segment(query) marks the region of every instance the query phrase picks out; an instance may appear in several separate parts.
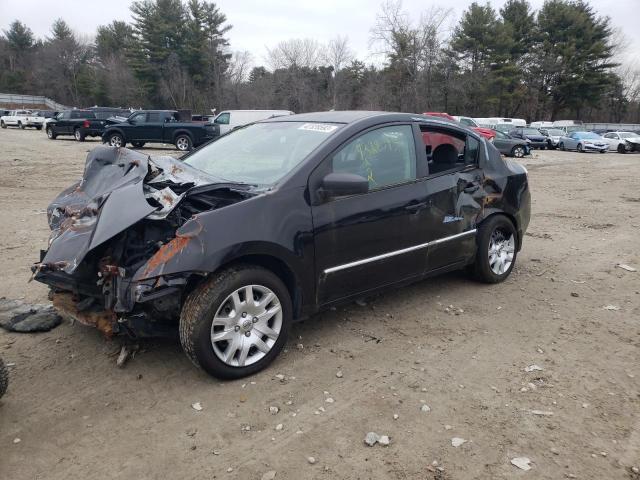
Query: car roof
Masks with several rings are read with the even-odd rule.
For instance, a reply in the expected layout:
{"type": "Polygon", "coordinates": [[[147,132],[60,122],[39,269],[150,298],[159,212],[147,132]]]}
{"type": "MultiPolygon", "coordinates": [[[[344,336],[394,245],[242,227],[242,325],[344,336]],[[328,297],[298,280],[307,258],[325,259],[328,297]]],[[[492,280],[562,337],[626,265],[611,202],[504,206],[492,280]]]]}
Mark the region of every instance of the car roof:
{"type": "MultiPolygon", "coordinates": [[[[349,124],[368,119],[372,120],[374,119],[382,122],[391,121],[412,121],[429,120],[439,122],[447,120],[439,117],[433,117],[420,114],[377,111],[327,111],[325,112],[313,112],[273,118],[263,121],[268,122],[320,122],[349,124]]],[[[452,124],[450,120],[446,122],[452,124]]]]}

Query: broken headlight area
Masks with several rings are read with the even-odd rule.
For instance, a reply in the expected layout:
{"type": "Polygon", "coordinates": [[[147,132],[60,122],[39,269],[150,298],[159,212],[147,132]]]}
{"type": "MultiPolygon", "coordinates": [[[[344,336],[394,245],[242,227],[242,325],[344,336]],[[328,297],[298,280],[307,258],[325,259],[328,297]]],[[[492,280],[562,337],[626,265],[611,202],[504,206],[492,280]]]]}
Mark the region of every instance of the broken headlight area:
{"type": "Polygon", "coordinates": [[[198,234],[201,227],[197,219],[199,213],[225,207],[253,196],[246,186],[216,183],[176,160],[165,157],[153,160],[135,152],[127,151],[122,159],[122,149],[102,149],[89,155],[83,179],[58,197],[47,210],[51,232],[48,250],[41,253],[41,261],[33,267],[34,279],[50,286],[53,303],[64,316],[96,327],[108,336],[125,333],[140,336],[175,334],[175,322],[179,315],[185,289],[194,274],[190,272],[162,276],[162,265],[182,252],[182,248],[198,234]]]}

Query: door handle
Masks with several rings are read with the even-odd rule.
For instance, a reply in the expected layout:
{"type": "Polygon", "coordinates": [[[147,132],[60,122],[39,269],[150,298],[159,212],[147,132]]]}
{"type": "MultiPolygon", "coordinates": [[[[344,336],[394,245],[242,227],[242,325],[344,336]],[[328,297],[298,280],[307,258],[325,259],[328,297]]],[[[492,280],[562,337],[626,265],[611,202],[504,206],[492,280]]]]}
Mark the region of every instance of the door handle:
{"type": "Polygon", "coordinates": [[[413,213],[416,213],[421,210],[427,207],[428,202],[427,201],[423,201],[423,202],[416,203],[412,203],[408,205],[405,206],[404,209],[413,213]]]}

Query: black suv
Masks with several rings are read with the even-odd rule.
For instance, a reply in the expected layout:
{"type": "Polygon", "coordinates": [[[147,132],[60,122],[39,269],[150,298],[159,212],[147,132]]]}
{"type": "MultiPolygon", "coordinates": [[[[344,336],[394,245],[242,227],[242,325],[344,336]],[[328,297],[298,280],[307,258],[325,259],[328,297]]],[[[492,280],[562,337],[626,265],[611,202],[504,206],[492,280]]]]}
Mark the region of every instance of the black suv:
{"type": "Polygon", "coordinates": [[[357,111],[303,114],[269,119],[234,130],[179,160],[166,156],[152,158],[129,149],[98,147],[88,155],[83,179],[63,192],[47,209],[51,233],[49,246],[33,269],[37,280],[51,286],[54,305],[63,313],[110,335],[178,335],[188,358],[211,374],[223,378],[236,378],[256,372],[270,363],[283,347],[292,323],[337,304],[448,271],[467,268],[481,281],[495,283],[505,280],[513,269],[531,215],[527,171],[521,166],[503,158],[495,147],[471,130],[422,115],[357,111]]]}
{"type": "Polygon", "coordinates": [[[103,142],[115,147],[122,147],[129,143],[137,148],[141,148],[147,143],[157,143],[174,144],[178,150],[186,152],[210,140],[216,136],[214,126],[209,124],[195,123],[191,122],[191,115],[184,121],[178,111],[160,110],[146,110],[134,112],[125,121],[111,125],[105,130],[102,136],[103,142]]]}

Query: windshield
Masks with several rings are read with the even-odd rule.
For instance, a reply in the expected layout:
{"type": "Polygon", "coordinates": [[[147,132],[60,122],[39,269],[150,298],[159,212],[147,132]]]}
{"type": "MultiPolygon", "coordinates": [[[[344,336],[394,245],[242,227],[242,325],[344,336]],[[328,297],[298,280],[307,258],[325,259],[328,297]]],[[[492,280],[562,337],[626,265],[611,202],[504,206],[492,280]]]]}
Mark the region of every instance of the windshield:
{"type": "Polygon", "coordinates": [[[588,132],[584,133],[581,133],[577,134],[578,137],[584,139],[599,139],[601,138],[600,135],[594,133],[588,132]]]}
{"type": "Polygon", "coordinates": [[[282,178],[294,168],[325,140],[335,133],[343,125],[324,123],[287,122],[268,122],[254,124],[235,130],[198,150],[185,159],[185,163],[226,181],[259,185],[272,185],[282,178]]]}
{"type": "Polygon", "coordinates": [[[532,128],[523,128],[522,131],[525,135],[541,135],[540,131],[536,129],[532,128]]]}
{"type": "Polygon", "coordinates": [[[547,132],[548,136],[564,136],[564,132],[562,130],[556,129],[548,129],[547,132]]]}
{"type": "Polygon", "coordinates": [[[622,132],[618,134],[620,135],[619,136],[624,139],[637,137],[639,135],[629,132],[622,132]]]}

